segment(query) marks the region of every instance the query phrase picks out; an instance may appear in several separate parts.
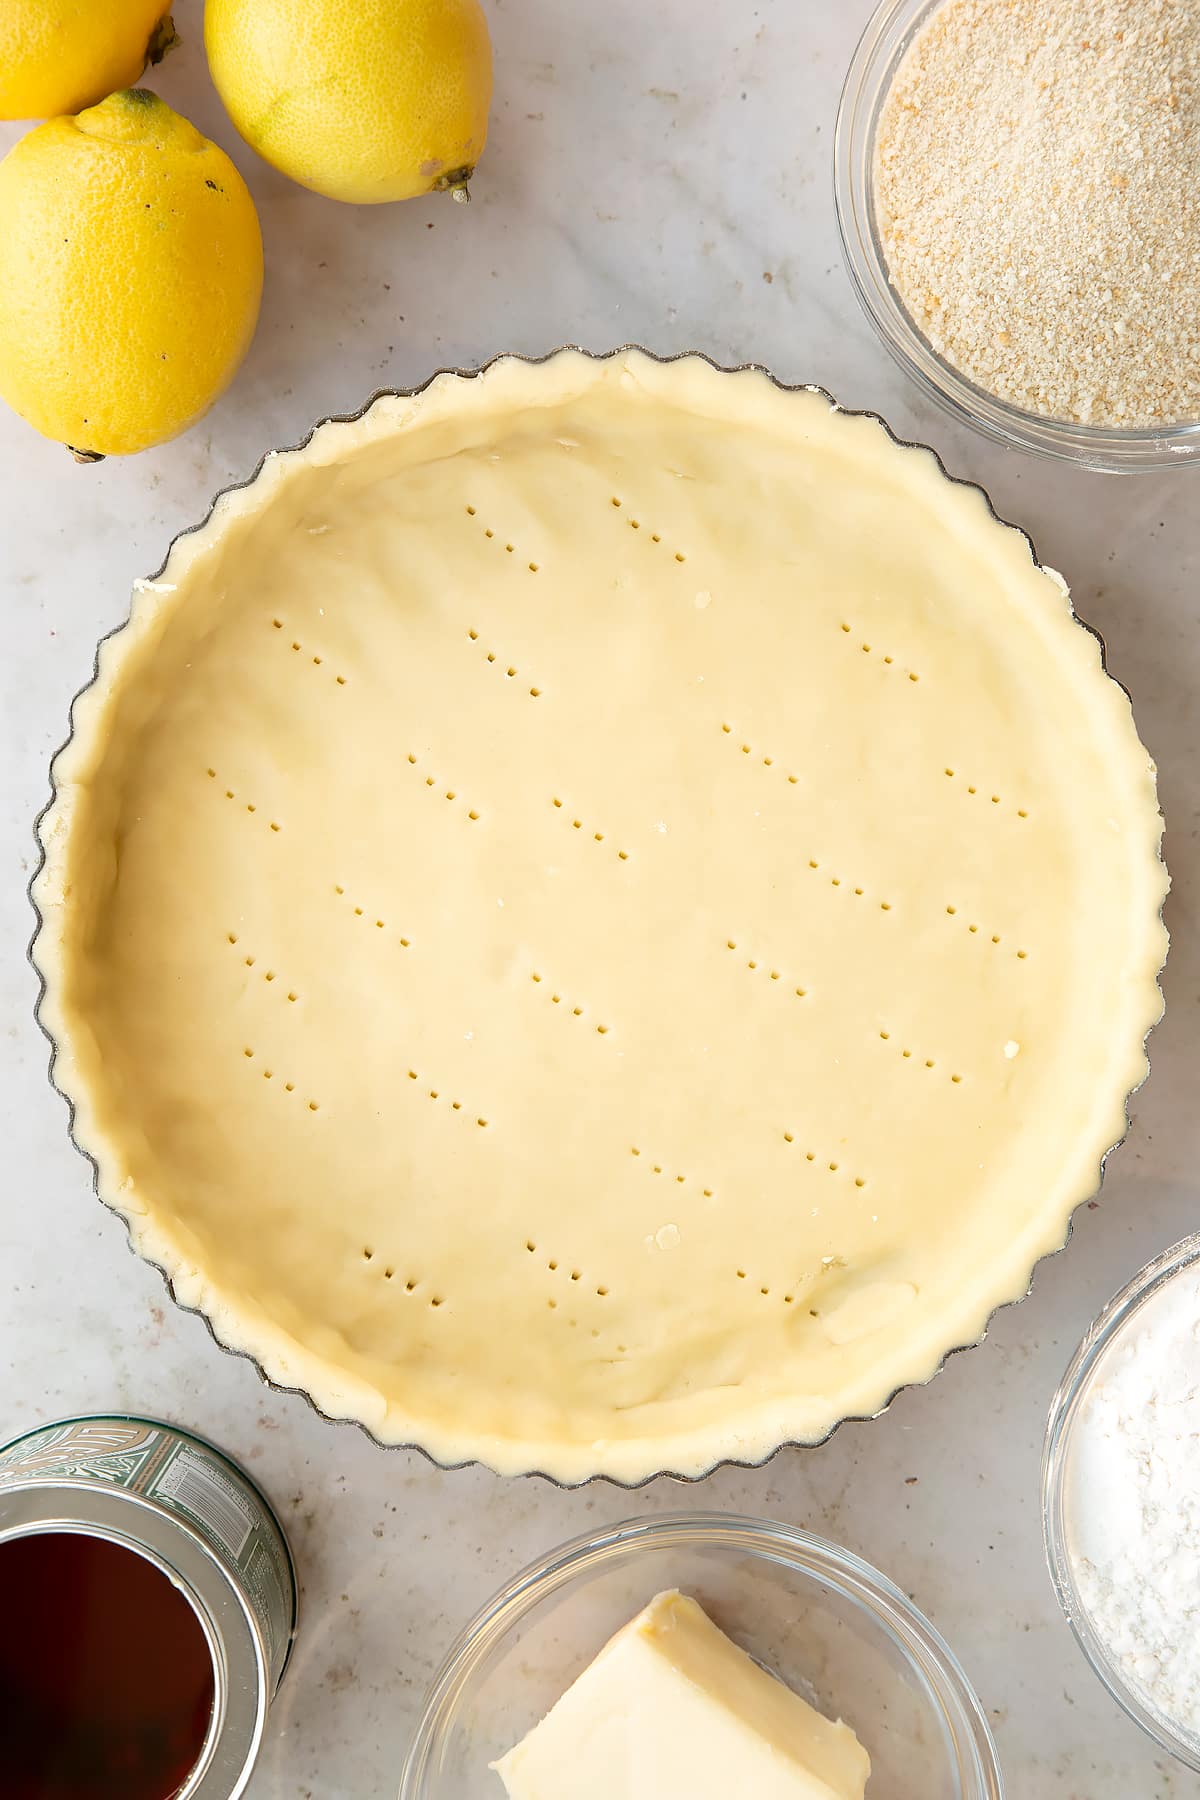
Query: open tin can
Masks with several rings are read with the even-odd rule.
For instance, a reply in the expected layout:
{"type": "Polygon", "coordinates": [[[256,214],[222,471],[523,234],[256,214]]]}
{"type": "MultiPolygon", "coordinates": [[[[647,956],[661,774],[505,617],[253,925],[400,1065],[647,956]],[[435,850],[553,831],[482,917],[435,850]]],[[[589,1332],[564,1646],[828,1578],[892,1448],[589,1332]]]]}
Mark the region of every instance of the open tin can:
{"type": "MultiPolygon", "coordinates": [[[[163,1575],[195,1615],[211,1662],[212,1683],[204,1666],[207,1720],[194,1764],[162,1796],[168,1800],[235,1800],[244,1793],[262,1742],[269,1709],[288,1662],[297,1622],[297,1582],[289,1547],[272,1507],[253,1482],[218,1449],[189,1433],[155,1421],[120,1414],[80,1418],[40,1427],[0,1449],[0,1586],[3,1590],[6,1552],[47,1551],[47,1568],[64,1565],[53,1544],[24,1541],[72,1534],[132,1553],[163,1575]]],[[[6,1599],[4,1609],[10,1630],[24,1631],[6,1599]]]]}

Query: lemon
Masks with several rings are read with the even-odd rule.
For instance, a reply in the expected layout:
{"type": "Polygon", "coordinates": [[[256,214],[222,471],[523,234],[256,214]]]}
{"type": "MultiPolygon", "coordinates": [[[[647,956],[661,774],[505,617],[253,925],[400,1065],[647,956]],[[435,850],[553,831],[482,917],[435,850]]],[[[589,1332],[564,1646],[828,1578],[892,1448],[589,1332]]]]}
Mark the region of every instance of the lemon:
{"type": "Polygon", "coordinates": [[[89,456],[131,453],[173,437],[201,416],[231,380],[252,339],[262,295],[262,246],[255,206],[241,177],[227,155],[153,94],[136,89],[118,93],[74,118],[56,118],[27,133],[0,163],[0,395],[39,431],[89,456]]]}
{"type": "Polygon", "coordinates": [[[158,62],[176,40],[169,12],[170,0],[0,0],[0,119],[32,119],[74,113],[137,81],[148,62],[158,62]]]}
{"type": "Polygon", "coordinates": [[[264,159],[302,185],[338,200],[366,203],[400,200],[447,188],[466,198],[466,183],[484,147],[492,83],[491,45],[479,0],[312,0],[205,0],[205,40],[212,77],[237,130],[264,159]]]}

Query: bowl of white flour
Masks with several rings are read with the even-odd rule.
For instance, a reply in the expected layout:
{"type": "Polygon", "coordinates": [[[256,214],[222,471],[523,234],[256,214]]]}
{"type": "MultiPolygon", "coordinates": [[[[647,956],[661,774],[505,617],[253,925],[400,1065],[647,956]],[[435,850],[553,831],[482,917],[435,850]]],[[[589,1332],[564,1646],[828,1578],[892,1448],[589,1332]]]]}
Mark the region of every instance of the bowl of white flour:
{"type": "Polygon", "coordinates": [[[1067,1370],[1051,1408],[1043,1462],[1046,1547],[1052,1578],[1071,1628],[1098,1676],[1130,1716],[1167,1751],[1200,1773],[1200,1234],[1162,1253],[1105,1307],[1086,1335],[1067,1370]]]}

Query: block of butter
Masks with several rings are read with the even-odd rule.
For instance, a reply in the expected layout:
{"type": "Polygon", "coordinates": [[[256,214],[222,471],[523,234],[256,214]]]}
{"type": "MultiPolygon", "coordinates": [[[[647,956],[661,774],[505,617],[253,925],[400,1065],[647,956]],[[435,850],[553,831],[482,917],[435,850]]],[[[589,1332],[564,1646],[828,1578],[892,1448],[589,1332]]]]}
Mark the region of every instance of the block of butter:
{"type": "Polygon", "coordinates": [[[848,1725],[829,1721],[735,1646],[692,1598],[671,1590],[660,1594],[610,1640],[549,1713],[527,1736],[494,1765],[512,1800],[741,1800],[863,1800],[871,1760],[848,1725]]]}

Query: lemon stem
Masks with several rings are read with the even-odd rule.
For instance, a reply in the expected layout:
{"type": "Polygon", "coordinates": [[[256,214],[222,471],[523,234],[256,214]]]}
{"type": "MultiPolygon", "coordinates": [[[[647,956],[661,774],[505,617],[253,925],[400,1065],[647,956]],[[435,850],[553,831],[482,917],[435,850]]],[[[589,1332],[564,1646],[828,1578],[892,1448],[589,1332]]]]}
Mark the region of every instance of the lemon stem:
{"type": "Polygon", "coordinates": [[[438,177],[433,184],[433,190],[441,192],[449,191],[455,200],[461,203],[468,203],[470,199],[468,183],[474,172],[474,164],[447,171],[438,177]]]}
{"type": "Polygon", "coordinates": [[[67,445],[66,447],[70,452],[75,462],[81,465],[89,465],[97,463],[105,459],[103,453],[79,449],[73,446],[67,445]]]}
{"type": "Polygon", "coordinates": [[[172,17],[168,12],[155,26],[148,43],[146,53],[146,65],[158,65],[171,49],[176,47],[180,41],[172,17]]]}

